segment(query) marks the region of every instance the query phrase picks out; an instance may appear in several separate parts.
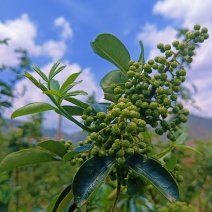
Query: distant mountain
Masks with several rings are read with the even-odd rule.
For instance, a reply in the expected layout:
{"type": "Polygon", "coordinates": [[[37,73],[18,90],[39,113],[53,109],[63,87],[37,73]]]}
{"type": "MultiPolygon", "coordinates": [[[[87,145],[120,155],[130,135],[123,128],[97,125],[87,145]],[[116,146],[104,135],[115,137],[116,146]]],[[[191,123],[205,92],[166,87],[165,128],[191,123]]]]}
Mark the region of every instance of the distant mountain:
{"type": "Polygon", "coordinates": [[[190,114],[188,120],[188,121],[189,135],[194,138],[204,138],[212,135],[212,118],[206,118],[200,117],[190,114]]]}
{"type": "MultiPolygon", "coordinates": [[[[205,118],[190,114],[188,118],[188,123],[187,123],[189,130],[189,134],[191,138],[199,138],[197,139],[204,138],[210,136],[212,136],[212,118],[205,118]]],[[[77,132],[70,134],[63,132],[61,132],[61,138],[68,140],[72,140],[75,144],[86,139],[87,133],[85,132],[77,132]]],[[[51,139],[55,139],[57,134],[57,130],[55,129],[53,129],[43,128],[43,136],[51,139]]],[[[9,124],[8,125],[16,127],[20,126],[22,123],[21,121],[13,120],[7,120],[5,121],[9,124]]]]}

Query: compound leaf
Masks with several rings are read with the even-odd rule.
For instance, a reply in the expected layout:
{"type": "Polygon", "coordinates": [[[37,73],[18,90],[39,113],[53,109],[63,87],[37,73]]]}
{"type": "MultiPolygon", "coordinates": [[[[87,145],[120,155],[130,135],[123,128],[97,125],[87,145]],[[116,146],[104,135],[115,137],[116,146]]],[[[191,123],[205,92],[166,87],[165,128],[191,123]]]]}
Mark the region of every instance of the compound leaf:
{"type": "Polygon", "coordinates": [[[38,66],[34,65],[32,65],[32,67],[41,77],[44,81],[48,82],[48,79],[46,75],[42,72],[38,66]]]}
{"type": "Polygon", "coordinates": [[[64,93],[64,89],[65,91],[67,87],[75,81],[77,77],[82,73],[80,72],[76,73],[75,73],[69,76],[63,84],[62,84],[59,92],[62,94],[64,93]]]}

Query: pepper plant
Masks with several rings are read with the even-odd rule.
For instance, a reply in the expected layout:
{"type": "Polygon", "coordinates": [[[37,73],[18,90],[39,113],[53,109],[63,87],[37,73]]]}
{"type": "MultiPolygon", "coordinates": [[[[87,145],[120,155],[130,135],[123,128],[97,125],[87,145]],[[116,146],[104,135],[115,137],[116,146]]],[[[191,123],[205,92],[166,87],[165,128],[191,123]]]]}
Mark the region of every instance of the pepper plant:
{"type": "Polygon", "coordinates": [[[131,60],[129,52],[121,41],[113,35],[105,33],[98,35],[90,45],[96,54],[114,64],[118,68],[105,75],[100,83],[107,103],[86,103],[77,99],[77,95],[87,95],[85,91],[72,89],[82,81],[75,81],[81,73],[75,73],[69,76],[61,86],[55,78],[66,66],[60,66],[60,61],[55,63],[47,76],[36,66],[31,66],[40,76],[44,82],[37,80],[27,71],[24,75],[46,95],[50,98],[52,104],[41,102],[33,102],[14,111],[11,116],[13,118],[24,115],[53,110],[57,113],[62,115],[89,133],[85,141],[79,142],[79,147],[73,148],[71,142],[49,140],[38,143],[37,148],[22,150],[11,154],[4,158],[0,165],[0,173],[5,171],[24,166],[52,161],[69,162],[71,166],[79,165],[74,178],[51,206],[49,211],[73,211],[77,209],[87,211],[92,211],[92,198],[102,184],[110,182],[116,183],[116,187],[110,196],[114,196],[114,200],[110,207],[112,212],[116,210],[120,194],[130,197],[137,195],[148,182],[172,203],[180,198],[178,186],[184,179],[179,173],[180,167],[173,153],[174,148],[192,148],[183,144],[184,139],[178,131],[181,123],[186,123],[189,112],[180,101],[179,94],[182,90],[182,84],[186,79],[186,72],[184,63],[190,64],[193,59],[195,45],[203,42],[209,37],[207,28],[196,24],[193,31],[187,31],[185,40],[181,41],[176,40],[171,45],[159,43],[157,47],[163,54],[147,61],[144,58],[144,46],[140,40],[141,52],[138,61],[131,60]],[[170,141],[166,147],[159,151],[151,140],[149,132],[153,130],[159,135],[165,134],[170,141]],[[84,122],[79,122],[74,116],[80,116],[84,122]]]}

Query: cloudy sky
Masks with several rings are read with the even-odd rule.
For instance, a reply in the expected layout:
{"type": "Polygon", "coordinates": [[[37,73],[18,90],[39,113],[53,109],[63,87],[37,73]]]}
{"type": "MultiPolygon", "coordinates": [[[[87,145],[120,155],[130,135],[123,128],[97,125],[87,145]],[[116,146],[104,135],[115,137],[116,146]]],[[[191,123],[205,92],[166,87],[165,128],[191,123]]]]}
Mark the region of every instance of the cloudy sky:
{"type": "MultiPolygon", "coordinates": [[[[90,95],[94,90],[99,101],[103,101],[103,94],[99,86],[99,82],[104,75],[109,71],[114,69],[114,66],[95,55],[90,46],[90,41],[93,41],[98,34],[106,32],[115,35],[125,44],[129,51],[132,59],[137,60],[141,51],[137,41],[142,40],[145,47],[145,56],[147,59],[159,54],[155,47],[158,42],[169,43],[175,40],[176,33],[176,29],[184,27],[192,29],[193,24],[199,23],[199,25],[208,27],[210,35],[212,30],[212,0],[207,0],[203,1],[199,0],[162,0],[158,1],[150,0],[109,0],[105,1],[93,0],[48,0],[42,1],[32,0],[28,1],[12,0],[0,0],[1,9],[0,18],[0,40],[6,38],[10,38],[9,46],[1,46],[0,51],[0,64],[10,65],[14,66],[18,64],[18,60],[14,50],[21,47],[28,50],[32,62],[40,67],[47,74],[53,63],[60,59],[67,67],[57,78],[61,83],[72,73],[82,70],[83,87],[90,95]]],[[[198,50],[198,56],[195,58],[188,75],[190,80],[197,86],[198,92],[195,96],[196,103],[201,109],[200,111],[188,105],[188,107],[194,114],[206,117],[212,117],[212,112],[211,108],[212,102],[211,98],[212,94],[212,61],[210,58],[212,54],[212,40],[208,39],[198,50]]],[[[16,91],[21,91],[24,84],[27,88],[25,96],[15,100],[13,110],[26,104],[35,101],[48,101],[46,97],[28,81],[24,79],[17,84],[16,91]]],[[[56,128],[58,117],[51,112],[46,113],[45,125],[52,128],[56,128]]],[[[70,133],[77,129],[75,126],[63,120],[63,127],[65,131],[70,133]]],[[[12,110],[7,110],[5,115],[10,116],[12,110]]],[[[5,73],[1,77],[5,78],[10,77],[5,73]]],[[[38,78],[39,78],[35,73],[31,73],[38,78]]]]}

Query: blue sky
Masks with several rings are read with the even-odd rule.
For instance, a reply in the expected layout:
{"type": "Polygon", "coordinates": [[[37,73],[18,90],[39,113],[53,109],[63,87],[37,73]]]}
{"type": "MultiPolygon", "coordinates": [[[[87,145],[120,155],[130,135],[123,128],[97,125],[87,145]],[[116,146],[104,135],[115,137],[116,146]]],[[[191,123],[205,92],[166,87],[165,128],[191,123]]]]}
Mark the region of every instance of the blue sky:
{"type": "MultiPolygon", "coordinates": [[[[18,0],[0,0],[1,9],[0,18],[0,39],[10,37],[9,47],[0,48],[0,63],[17,65],[17,59],[13,52],[16,47],[22,47],[27,49],[33,62],[47,73],[52,63],[61,58],[63,63],[68,65],[67,71],[59,77],[59,81],[63,81],[69,74],[77,71],[84,70],[82,75],[87,91],[91,93],[95,91],[99,100],[103,100],[103,95],[98,85],[100,80],[106,73],[115,68],[111,64],[94,54],[90,46],[90,41],[93,41],[98,34],[107,32],[115,35],[125,44],[129,51],[132,59],[137,60],[140,52],[140,48],[138,42],[141,38],[145,46],[146,58],[150,58],[158,54],[154,47],[160,42],[167,43],[171,42],[175,39],[176,33],[175,29],[181,27],[187,27],[191,28],[196,23],[209,27],[209,33],[212,28],[212,15],[210,9],[212,6],[212,1],[205,0],[203,5],[202,0],[166,0],[160,1],[146,0],[110,0],[106,1],[90,0],[85,1],[81,0],[48,0],[42,1],[32,0],[28,1],[18,0]]],[[[189,106],[192,112],[198,115],[212,117],[212,113],[210,109],[212,101],[208,98],[212,95],[212,85],[211,68],[212,63],[207,56],[212,54],[212,42],[210,39],[198,50],[200,57],[195,59],[189,78],[196,84],[199,89],[199,93],[195,96],[197,103],[203,110],[199,111],[189,106]]],[[[14,109],[33,101],[44,101],[48,100],[32,87],[26,80],[22,80],[17,86],[17,91],[25,84],[28,88],[28,94],[14,101],[14,109]],[[33,88],[33,95],[29,92],[33,88]]],[[[64,128],[69,131],[69,125],[64,121],[64,128]]],[[[49,122],[47,118],[50,127],[55,127],[55,125],[49,122]]],[[[8,117],[11,112],[11,110],[7,112],[8,117]]]]}

